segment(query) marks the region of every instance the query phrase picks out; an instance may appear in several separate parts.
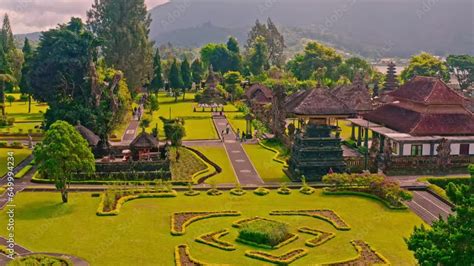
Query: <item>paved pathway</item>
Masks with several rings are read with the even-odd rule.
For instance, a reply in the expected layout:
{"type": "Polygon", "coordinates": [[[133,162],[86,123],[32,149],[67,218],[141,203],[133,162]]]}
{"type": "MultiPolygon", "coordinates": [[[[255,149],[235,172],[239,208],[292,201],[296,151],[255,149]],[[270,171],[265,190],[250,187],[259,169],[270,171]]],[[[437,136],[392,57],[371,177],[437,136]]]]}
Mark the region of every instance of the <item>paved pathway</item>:
{"type": "MultiPolygon", "coordinates": [[[[221,136],[224,146],[235,173],[238,179],[240,184],[245,185],[258,185],[264,183],[258,174],[256,170],[246,153],[242,146],[241,142],[236,140],[236,135],[231,128],[228,135],[221,136]]],[[[214,116],[213,121],[217,129],[219,134],[226,129],[228,122],[227,118],[220,116],[214,116]]]]}
{"type": "Polygon", "coordinates": [[[439,219],[439,217],[446,219],[449,215],[453,213],[450,206],[433,195],[427,191],[412,191],[413,195],[413,200],[406,203],[410,208],[412,210],[426,222],[430,225],[434,221],[439,219]]]}

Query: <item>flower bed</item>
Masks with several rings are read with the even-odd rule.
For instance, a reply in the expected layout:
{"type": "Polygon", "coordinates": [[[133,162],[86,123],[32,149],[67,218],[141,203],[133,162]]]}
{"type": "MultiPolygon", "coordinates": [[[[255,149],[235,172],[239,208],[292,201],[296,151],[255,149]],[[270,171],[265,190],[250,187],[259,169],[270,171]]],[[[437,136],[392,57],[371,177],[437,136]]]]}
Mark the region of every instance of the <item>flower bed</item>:
{"type": "Polygon", "coordinates": [[[315,237],[305,242],[306,245],[310,247],[315,247],[321,245],[326,242],[335,237],[335,233],[327,232],[307,227],[302,227],[298,229],[299,232],[309,234],[317,237],[315,237]]]}
{"type": "Polygon", "coordinates": [[[282,215],[289,216],[293,215],[300,216],[308,216],[320,219],[328,222],[332,224],[336,229],[341,230],[350,230],[350,228],[348,224],[333,211],[331,210],[327,210],[321,209],[323,210],[302,210],[280,211],[274,211],[270,212],[270,215],[282,215]]]}
{"type": "Polygon", "coordinates": [[[229,232],[228,230],[224,229],[219,231],[202,235],[198,237],[195,241],[201,243],[227,251],[231,251],[236,249],[236,247],[230,243],[220,240],[219,239],[224,236],[230,233],[229,232]]]}
{"type": "Polygon", "coordinates": [[[232,225],[233,227],[238,228],[239,228],[244,224],[255,221],[263,221],[276,222],[276,221],[269,219],[257,216],[254,217],[241,219],[237,221],[235,221],[232,225]]]}
{"type": "Polygon", "coordinates": [[[289,264],[302,257],[306,255],[307,255],[307,250],[303,249],[295,249],[287,252],[279,256],[273,255],[265,252],[257,251],[246,251],[245,255],[251,258],[252,258],[272,263],[276,264],[283,265],[289,264]]]}
{"type": "Polygon", "coordinates": [[[329,264],[332,266],[341,266],[364,265],[388,265],[389,263],[387,259],[370,247],[370,245],[365,242],[361,240],[350,241],[353,246],[354,246],[358,253],[357,257],[347,260],[340,262],[329,264]]]}
{"type": "Polygon", "coordinates": [[[183,244],[176,247],[175,248],[175,262],[176,266],[191,266],[195,265],[197,266],[202,265],[206,265],[208,264],[199,261],[191,257],[188,246],[183,244]]]}
{"type": "Polygon", "coordinates": [[[218,212],[184,212],[174,213],[171,217],[171,235],[184,235],[186,226],[194,222],[199,220],[217,217],[236,216],[241,216],[240,212],[234,211],[222,211],[218,212]]]}
{"type": "Polygon", "coordinates": [[[130,191],[123,191],[121,194],[115,193],[110,194],[112,195],[106,194],[111,192],[105,192],[103,195],[96,214],[99,216],[115,216],[119,214],[121,208],[124,203],[133,200],[143,198],[164,198],[175,197],[177,196],[177,192],[173,190],[169,191],[157,192],[147,192],[143,191],[143,192],[138,191],[134,192],[130,191]]]}
{"type": "Polygon", "coordinates": [[[55,257],[46,255],[39,254],[37,255],[28,255],[23,257],[19,257],[11,261],[6,265],[10,266],[14,266],[35,265],[45,265],[66,266],[72,266],[73,264],[71,261],[64,258],[55,257]]]}

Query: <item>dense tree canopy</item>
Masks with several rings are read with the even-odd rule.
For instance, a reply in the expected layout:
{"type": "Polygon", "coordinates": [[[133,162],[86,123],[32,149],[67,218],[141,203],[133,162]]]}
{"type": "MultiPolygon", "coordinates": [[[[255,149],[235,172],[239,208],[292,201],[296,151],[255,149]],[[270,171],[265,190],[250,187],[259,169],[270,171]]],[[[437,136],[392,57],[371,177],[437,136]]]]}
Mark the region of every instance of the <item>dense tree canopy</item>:
{"type": "Polygon", "coordinates": [[[333,80],[337,78],[337,68],[342,62],[342,57],[332,48],[316,42],[309,42],[306,46],[303,53],[297,54],[294,59],[289,61],[287,67],[299,80],[307,80],[315,77],[315,74],[320,76],[316,77],[317,78],[323,76],[333,80]],[[320,74],[324,72],[324,75],[320,74]]]}
{"type": "Polygon", "coordinates": [[[61,192],[62,200],[65,204],[68,200],[68,188],[72,174],[80,172],[85,173],[95,172],[95,160],[86,140],[82,137],[76,129],[68,123],[64,121],[56,121],[45,134],[44,140],[35,147],[34,154],[39,173],[44,177],[55,180],[56,188],[61,192]]]}
{"type": "Polygon", "coordinates": [[[447,62],[449,69],[456,77],[459,83],[461,89],[464,90],[469,87],[474,85],[474,56],[466,55],[449,55],[447,58],[447,62]]]}
{"type": "Polygon", "coordinates": [[[239,71],[241,67],[241,63],[240,54],[234,52],[228,49],[227,45],[223,44],[210,43],[201,48],[200,54],[202,62],[206,65],[212,65],[215,71],[222,73],[225,73],[229,71],[239,71]]]}
{"type": "Polygon", "coordinates": [[[352,82],[353,81],[356,74],[360,75],[363,78],[371,78],[374,72],[373,68],[372,67],[366,60],[356,57],[351,57],[345,61],[337,67],[337,75],[340,77],[338,78],[345,77],[348,79],[352,82]]]}
{"type": "Polygon", "coordinates": [[[402,71],[401,75],[401,79],[405,82],[411,79],[416,76],[424,76],[439,77],[448,82],[450,78],[449,70],[445,63],[428,53],[423,52],[418,55],[413,56],[410,60],[409,65],[402,71]]]}
{"type": "Polygon", "coordinates": [[[5,14],[0,34],[0,46],[3,47],[3,51],[5,55],[6,62],[5,63],[9,73],[13,78],[8,84],[4,84],[5,90],[12,91],[13,87],[17,85],[21,78],[21,71],[24,60],[22,51],[16,48],[13,34],[8,14],[5,14]]]}
{"type": "Polygon", "coordinates": [[[268,47],[263,37],[258,37],[254,43],[254,45],[249,51],[248,65],[249,67],[250,72],[254,75],[259,75],[263,73],[264,71],[268,66],[268,47]]]}
{"type": "Polygon", "coordinates": [[[149,82],[153,74],[153,43],[149,40],[149,35],[151,19],[146,7],[144,0],[95,0],[91,10],[88,11],[88,22],[93,32],[100,37],[103,44],[101,49],[107,65],[115,68],[124,72],[129,88],[133,90],[149,82]]]}
{"type": "Polygon", "coordinates": [[[194,60],[191,66],[192,78],[193,82],[196,83],[197,86],[200,86],[204,76],[204,69],[202,64],[199,58],[198,58],[194,60]]]}
{"type": "Polygon", "coordinates": [[[474,247],[473,243],[474,235],[474,193],[472,183],[470,187],[465,185],[457,185],[450,183],[447,188],[447,194],[451,201],[456,205],[454,214],[450,216],[445,220],[441,219],[434,222],[430,229],[423,226],[415,228],[412,234],[406,241],[409,249],[413,251],[420,265],[474,265],[474,247]]]}
{"type": "Polygon", "coordinates": [[[130,102],[130,95],[126,85],[123,81],[121,72],[106,67],[104,62],[99,63],[97,59],[97,49],[100,43],[91,32],[87,30],[81,20],[73,17],[69,23],[43,33],[37,50],[31,61],[28,82],[35,98],[48,103],[50,107],[45,116],[48,127],[57,120],[65,120],[74,125],[78,121],[101,136],[105,140],[113,127],[122,121],[130,102]]]}
{"type": "Polygon", "coordinates": [[[259,37],[263,38],[264,41],[267,47],[268,52],[265,61],[265,65],[274,65],[279,66],[283,65],[285,60],[284,55],[284,49],[286,48],[284,38],[270,18],[267,19],[267,25],[261,23],[258,19],[248,35],[247,45],[246,43],[247,54],[250,54],[251,50],[255,47],[259,37]]]}
{"type": "Polygon", "coordinates": [[[233,101],[238,98],[242,96],[244,92],[242,86],[241,88],[241,83],[243,79],[243,78],[239,72],[233,71],[231,71],[224,74],[224,89],[228,92],[231,97],[231,101],[233,101]]]}

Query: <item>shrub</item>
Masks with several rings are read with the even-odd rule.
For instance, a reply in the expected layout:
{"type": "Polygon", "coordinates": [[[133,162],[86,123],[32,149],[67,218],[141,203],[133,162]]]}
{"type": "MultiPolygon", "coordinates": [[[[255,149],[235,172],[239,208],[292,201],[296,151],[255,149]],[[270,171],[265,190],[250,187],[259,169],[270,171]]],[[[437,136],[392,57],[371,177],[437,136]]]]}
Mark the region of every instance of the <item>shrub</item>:
{"type": "Polygon", "coordinates": [[[233,195],[237,196],[241,196],[247,193],[246,192],[246,191],[242,189],[241,184],[239,183],[237,183],[235,188],[231,189],[230,192],[233,195]]]}
{"type": "Polygon", "coordinates": [[[277,191],[278,194],[287,195],[291,194],[291,190],[288,187],[286,183],[282,183],[280,187],[277,191]]]}
{"type": "Polygon", "coordinates": [[[9,117],[9,119],[8,117],[6,121],[8,122],[6,124],[9,126],[13,126],[14,122],[15,122],[15,118],[13,117],[9,117]]]}
{"type": "Polygon", "coordinates": [[[261,187],[257,188],[255,191],[254,189],[254,194],[258,195],[259,196],[264,196],[268,194],[269,194],[269,190],[265,188],[261,187]]]}
{"type": "Polygon", "coordinates": [[[244,224],[240,227],[238,239],[246,242],[250,242],[254,243],[258,245],[265,245],[270,247],[274,247],[283,242],[292,236],[289,232],[288,226],[286,224],[275,221],[265,220],[256,220],[244,224]]]}
{"type": "Polygon", "coordinates": [[[208,195],[213,196],[218,196],[222,194],[222,192],[218,190],[217,186],[216,184],[212,184],[211,186],[211,190],[210,188],[207,192],[208,195]]]}
{"type": "Polygon", "coordinates": [[[1,141],[0,144],[0,148],[4,148],[8,147],[8,143],[5,141],[1,141]]]}
{"type": "Polygon", "coordinates": [[[299,191],[300,191],[300,193],[308,195],[313,194],[315,191],[315,189],[309,186],[306,181],[306,179],[303,175],[302,180],[302,186],[299,191]]]}
{"type": "Polygon", "coordinates": [[[184,194],[184,195],[189,196],[196,196],[200,194],[200,192],[199,191],[195,191],[193,188],[193,185],[191,181],[189,184],[188,182],[188,189],[184,194]]]}
{"type": "Polygon", "coordinates": [[[52,265],[71,266],[74,264],[73,263],[67,259],[45,255],[37,254],[39,255],[28,255],[23,257],[19,257],[13,260],[8,263],[9,266],[14,266],[35,265],[52,265]]]}
{"type": "Polygon", "coordinates": [[[14,148],[23,148],[23,144],[20,142],[15,141],[11,143],[11,147],[14,148]]]}

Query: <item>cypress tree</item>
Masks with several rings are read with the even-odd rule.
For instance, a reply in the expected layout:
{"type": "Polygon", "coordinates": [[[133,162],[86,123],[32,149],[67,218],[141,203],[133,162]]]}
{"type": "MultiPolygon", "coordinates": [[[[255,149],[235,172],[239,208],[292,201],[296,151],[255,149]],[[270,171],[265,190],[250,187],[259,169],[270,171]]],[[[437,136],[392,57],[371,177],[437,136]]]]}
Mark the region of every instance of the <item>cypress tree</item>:
{"type": "Polygon", "coordinates": [[[1,32],[1,36],[0,40],[5,53],[6,54],[8,55],[11,51],[15,49],[14,39],[8,14],[5,14],[3,21],[3,24],[1,32]]]}
{"type": "Polygon", "coordinates": [[[175,101],[177,101],[177,99],[179,92],[178,92],[182,87],[183,89],[183,82],[181,77],[180,72],[176,58],[170,68],[169,77],[169,82],[170,86],[173,90],[175,95],[175,101]]]}
{"type": "Polygon", "coordinates": [[[32,112],[31,111],[31,93],[30,86],[28,82],[28,78],[31,60],[33,51],[28,38],[25,38],[25,39],[22,51],[24,57],[24,61],[21,72],[20,89],[22,93],[27,94],[28,94],[28,113],[32,112]]]}
{"type": "Polygon", "coordinates": [[[203,66],[199,58],[198,58],[194,60],[191,66],[192,78],[193,82],[200,88],[203,77],[204,71],[203,66]]]}
{"type": "Polygon", "coordinates": [[[153,78],[151,82],[151,90],[155,93],[157,93],[160,89],[164,87],[164,83],[162,74],[161,57],[159,51],[157,47],[153,62],[154,71],[153,74],[153,78]]]}

